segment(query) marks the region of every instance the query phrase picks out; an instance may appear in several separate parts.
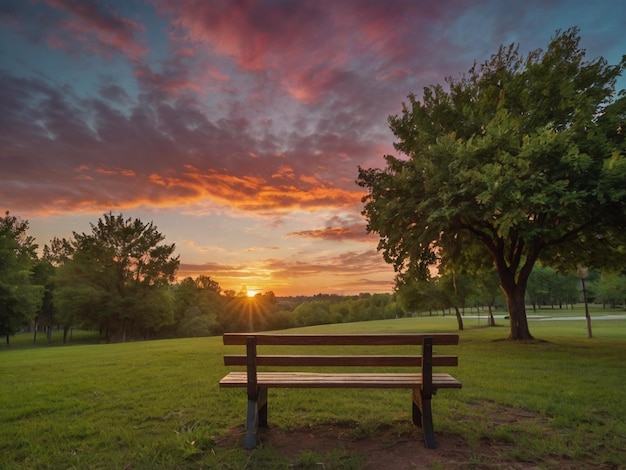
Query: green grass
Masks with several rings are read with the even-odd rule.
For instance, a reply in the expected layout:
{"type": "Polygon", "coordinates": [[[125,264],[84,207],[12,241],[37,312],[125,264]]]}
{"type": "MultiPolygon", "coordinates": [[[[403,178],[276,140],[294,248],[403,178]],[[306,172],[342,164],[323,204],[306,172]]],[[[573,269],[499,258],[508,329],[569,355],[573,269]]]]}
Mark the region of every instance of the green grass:
{"type": "MultiPolygon", "coordinates": [[[[228,371],[222,364],[223,348],[220,337],[113,344],[75,344],[71,346],[31,345],[33,336],[17,337],[13,347],[0,347],[0,463],[1,469],[60,468],[98,469],[103,468],[157,469],[162,468],[313,468],[323,458],[327,468],[360,468],[360,456],[320,455],[307,451],[290,460],[265,447],[250,453],[242,450],[240,440],[227,445],[216,443],[243,425],[246,393],[242,390],[219,390],[218,381],[228,371]]],[[[487,441],[504,448],[502,458],[509,462],[528,462],[556,469],[562,460],[611,467],[626,463],[626,409],[623,405],[626,370],[626,320],[595,321],[593,339],[586,339],[585,321],[531,321],[531,331],[539,340],[523,344],[502,340],[509,334],[506,320],[498,320],[499,327],[486,328],[467,315],[460,346],[451,348],[460,355],[460,365],[453,373],[463,384],[463,390],[443,390],[433,400],[436,434],[460,436],[476,453],[468,458],[467,466],[480,461],[479,445],[487,441]]],[[[378,390],[271,390],[269,425],[290,429],[319,423],[349,424],[356,439],[376,435],[381,424],[400,432],[410,428],[410,394],[406,391],[378,390]]],[[[320,332],[379,332],[456,331],[455,317],[426,317],[302,328],[297,331],[320,332]]]]}

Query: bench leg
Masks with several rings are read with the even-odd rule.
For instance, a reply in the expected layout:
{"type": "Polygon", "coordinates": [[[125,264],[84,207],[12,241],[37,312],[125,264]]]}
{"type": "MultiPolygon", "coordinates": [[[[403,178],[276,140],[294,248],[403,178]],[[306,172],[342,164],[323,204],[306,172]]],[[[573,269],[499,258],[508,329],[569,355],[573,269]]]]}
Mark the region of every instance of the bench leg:
{"type": "Polygon", "coordinates": [[[268,411],[267,406],[267,388],[260,388],[258,392],[258,425],[261,427],[267,427],[267,415],[268,411]]]}
{"type": "Polygon", "coordinates": [[[431,401],[431,397],[423,397],[420,389],[413,390],[413,398],[412,411],[413,423],[422,429],[424,440],[424,444],[426,448],[432,449],[436,448],[436,444],[434,430],[432,415],[431,401]]]}
{"type": "Polygon", "coordinates": [[[256,445],[257,441],[258,427],[267,427],[267,388],[259,388],[257,394],[256,399],[248,399],[246,422],[246,430],[244,446],[246,450],[252,450],[256,445]]]}
{"type": "Polygon", "coordinates": [[[246,426],[246,431],[244,445],[245,450],[252,450],[256,445],[257,440],[258,420],[258,402],[255,400],[250,400],[249,398],[247,407],[246,426]]]}

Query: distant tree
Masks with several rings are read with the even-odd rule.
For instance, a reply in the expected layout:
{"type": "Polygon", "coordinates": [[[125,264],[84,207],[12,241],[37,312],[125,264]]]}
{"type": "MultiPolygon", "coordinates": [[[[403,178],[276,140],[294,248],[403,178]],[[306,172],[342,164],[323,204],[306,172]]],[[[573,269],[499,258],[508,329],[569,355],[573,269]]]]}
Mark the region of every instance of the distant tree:
{"type": "Polygon", "coordinates": [[[535,310],[543,305],[553,308],[557,304],[561,309],[564,304],[572,304],[578,301],[578,285],[580,282],[578,276],[572,273],[563,273],[551,267],[538,264],[534,269],[529,278],[527,289],[527,298],[535,310]]]}
{"type": "Polygon", "coordinates": [[[492,267],[491,269],[487,269],[479,270],[476,275],[476,283],[477,289],[476,298],[479,305],[486,305],[488,308],[489,322],[489,326],[495,326],[495,319],[493,315],[493,309],[496,304],[498,297],[502,298],[502,292],[499,287],[499,275],[492,267]]]}
{"type": "Polygon", "coordinates": [[[38,330],[42,327],[45,331],[48,342],[51,342],[52,327],[55,325],[55,318],[53,300],[55,286],[54,282],[55,272],[55,267],[47,260],[42,258],[35,263],[33,267],[33,283],[42,286],[44,290],[41,304],[35,315],[34,324],[34,342],[36,342],[38,330]]]}
{"type": "Polygon", "coordinates": [[[179,283],[174,291],[174,305],[176,330],[175,335],[179,337],[193,337],[214,335],[219,332],[218,313],[224,309],[224,301],[220,295],[221,288],[218,283],[207,276],[199,276],[194,280],[190,276],[179,283]]]}
{"type": "Polygon", "coordinates": [[[44,286],[33,284],[33,268],[37,260],[36,250],[37,246],[32,237],[27,235],[28,222],[13,216],[7,211],[4,217],[0,219],[0,335],[6,336],[6,344],[10,344],[10,336],[15,334],[23,324],[30,324],[34,319],[43,302],[44,286]]]}
{"type": "Polygon", "coordinates": [[[315,300],[304,302],[294,309],[293,313],[295,325],[298,326],[305,326],[323,324],[330,324],[342,322],[342,317],[337,313],[332,313],[330,308],[331,302],[327,300],[315,300]]]}
{"type": "Polygon", "coordinates": [[[399,304],[396,296],[393,296],[393,300],[386,305],[384,311],[385,318],[400,318],[405,317],[405,313],[399,304]]]}
{"type": "Polygon", "coordinates": [[[429,277],[425,279],[416,279],[407,275],[405,276],[396,276],[396,282],[395,289],[399,305],[412,316],[428,310],[432,315],[432,310],[438,307],[436,292],[438,288],[429,277]]]}
{"type": "Polygon", "coordinates": [[[464,309],[467,299],[472,295],[474,288],[469,277],[457,273],[453,271],[446,272],[436,280],[440,291],[440,301],[444,308],[454,308],[459,330],[463,330],[464,326],[461,314],[461,309],[464,309]]]}
{"type": "Polygon", "coordinates": [[[235,294],[232,290],[230,295],[225,296],[225,309],[219,315],[218,321],[220,325],[221,331],[237,331],[241,332],[248,331],[260,331],[279,328],[283,325],[290,323],[283,312],[279,315],[277,314],[283,310],[279,305],[274,292],[270,291],[263,293],[259,293],[252,297],[247,295],[247,288],[244,286],[239,293],[235,294]]]}
{"type": "Polygon", "coordinates": [[[609,304],[612,309],[620,305],[626,305],[626,276],[620,273],[606,271],[608,272],[603,272],[600,278],[595,284],[594,288],[597,296],[596,300],[600,300],[603,305],[609,304]]]}
{"type": "MultiPolygon", "coordinates": [[[[436,258],[445,264],[460,251],[481,252],[473,248],[479,243],[497,270],[510,317],[510,340],[532,339],[525,310],[526,287],[534,264],[541,259],[547,265],[575,265],[607,262],[611,257],[602,255],[623,244],[626,227],[626,158],[623,140],[624,99],[615,100],[615,83],[626,65],[626,56],[616,65],[609,65],[603,57],[586,63],[576,27],[554,37],[545,51],[537,50],[523,57],[516,46],[502,47],[492,58],[459,79],[447,79],[449,90],[440,85],[425,88],[421,100],[411,94],[400,116],[389,117],[390,127],[398,139],[395,148],[409,158],[386,157],[386,169],[359,169],[358,184],[369,191],[363,201],[369,231],[380,234],[379,249],[396,270],[418,278],[436,258]]],[[[484,256],[466,262],[483,264],[484,256]]]]}
{"type": "Polygon", "coordinates": [[[526,297],[531,304],[534,311],[544,305],[549,305],[552,301],[552,289],[556,274],[556,270],[547,266],[537,265],[529,277],[527,285],[526,297]]]}
{"type": "Polygon", "coordinates": [[[556,279],[552,287],[553,301],[561,308],[565,305],[566,309],[568,304],[572,305],[573,309],[573,304],[578,302],[579,293],[578,288],[580,281],[579,277],[573,273],[564,273],[556,271],[555,275],[556,279]]]}
{"type": "Polygon", "coordinates": [[[50,245],[44,245],[43,254],[42,258],[47,261],[53,266],[57,267],[63,264],[72,257],[72,255],[75,250],[70,240],[64,238],[60,239],[56,237],[51,240],[50,245]]]}
{"type": "Polygon", "coordinates": [[[203,291],[211,291],[217,294],[220,294],[221,288],[218,282],[214,280],[209,276],[203,275],[199,275],[201,276],[196,277],[194,281],[196,287],[203,291]]]}
{"type": "Polygon", "coordinates": [[[47,248],[46,253],[62,253],[55,258],[62,264],[58,271],[56,296],[58,300],[59,314],[65,323],[78,320],[83,324],[97,327],[108,342],[115,336],[124,341],[129,337],[149,337],[174,321],[172,299],[169,289],[179,265],[179,257],[173,256],[175,244],[162,244],[165,238],[153,224],[109,213],[104,215],[96,224],[91,224],[91,234],[73,232],[73,240],[55,241],[54,246],[61,249],[47,248]]]}

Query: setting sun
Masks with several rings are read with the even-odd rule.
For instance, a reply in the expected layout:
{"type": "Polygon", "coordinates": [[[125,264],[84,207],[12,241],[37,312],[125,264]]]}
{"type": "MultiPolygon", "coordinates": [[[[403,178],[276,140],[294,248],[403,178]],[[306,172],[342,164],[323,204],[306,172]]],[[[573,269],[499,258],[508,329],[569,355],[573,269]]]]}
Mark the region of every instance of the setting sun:
{"type": "Polygon", "coordinates": [[[255,296],[258,292],[259,291],[253,290],[248,290],[247,293],[247,297],[251,298],[255,296]]]}

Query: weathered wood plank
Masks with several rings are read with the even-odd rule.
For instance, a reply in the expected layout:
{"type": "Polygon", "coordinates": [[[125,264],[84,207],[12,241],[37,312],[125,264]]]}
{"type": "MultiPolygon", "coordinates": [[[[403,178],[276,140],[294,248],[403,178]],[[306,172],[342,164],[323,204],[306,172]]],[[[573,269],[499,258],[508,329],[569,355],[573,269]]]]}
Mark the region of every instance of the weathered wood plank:
{"type": "MultiPolygon", "coordinates": [[[[256,355],[256,366],[275,366],[279,367],[298,366],[330,367],[335,366],[391,367],[418,367],[422,366],[422,355],[386,355],[382,356],[374,355],[256,355]]],[[[433,366],[458,366],[458,357],[451,355],[440,355],[438,356],[433,356],[433,366]]],[[[229,366],[245,366],[247,363],[247,355],[224,355],[224,365],[229,366]]]]}
{"type": "Polygon", "coordinates": [[[363,345],[367,346],[384,345],[421,345],[424,337],[433,337],[433,345],[455,345],[459,343],[459,335],[446,333],[418,334],[409,333],[403,334],[332,334],[328,335],[318,334],[276,334],[254,333],[224,333],[223,338],[224,345],[245,345],[247,337],[254,336],[257,340],[256,345],[363,345]]]}
{"type": "MultiPolygon", "coordinates": [[[[259,387],[276,388],[404,388],[413,389],[422,385],[422,378],[421,373],[316,373],[291,372],[257,372],[257,383],[259,387]]],[[[245,372],[231,372],[220,381],[220,387],[227,388],[241,388],[247,386],[247,376],[245,372]]],[[[461,383],[449,374],[443,373],[432,373],[432,383],[434,388],[461,388],[461,383]]]]}

